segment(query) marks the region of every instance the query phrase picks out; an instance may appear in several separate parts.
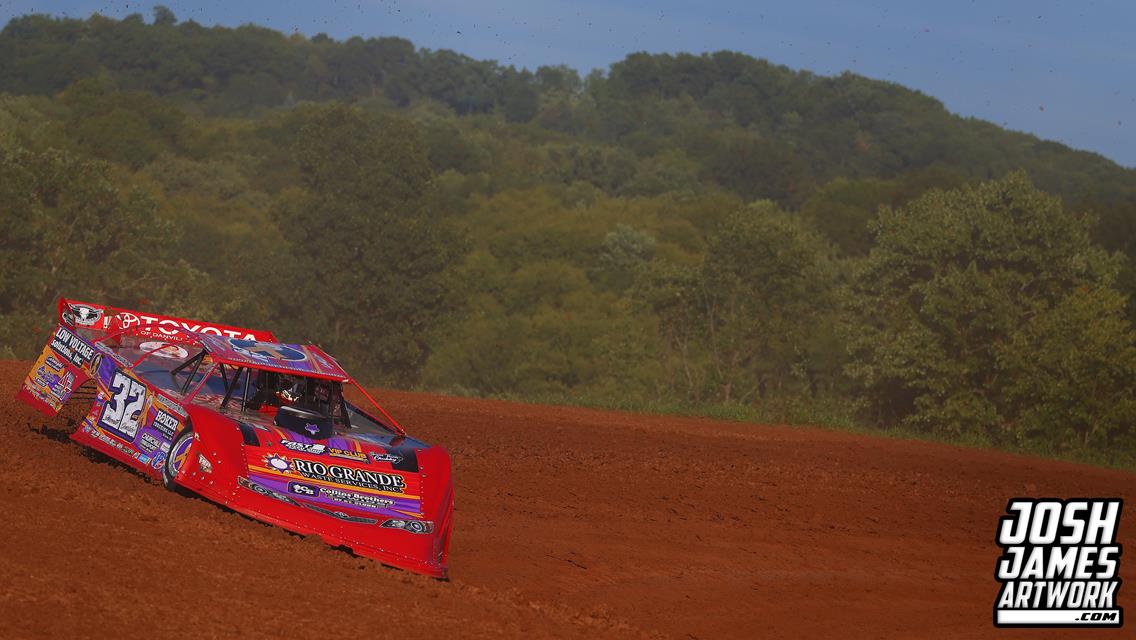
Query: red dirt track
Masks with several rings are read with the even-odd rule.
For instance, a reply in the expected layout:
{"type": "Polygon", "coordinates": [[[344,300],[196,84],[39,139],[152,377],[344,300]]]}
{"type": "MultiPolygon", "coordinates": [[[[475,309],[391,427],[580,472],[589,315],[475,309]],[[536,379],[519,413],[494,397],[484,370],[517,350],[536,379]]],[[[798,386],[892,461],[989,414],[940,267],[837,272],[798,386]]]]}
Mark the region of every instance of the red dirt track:
{"type": "Polygon", "coordinates": [[[654,637],[677,638],[831,637],[844,638],[1084,637],[1092,631],[1005,630],[992,627],[996,524],[1010,496],[1123,497],[1127,503],[1118,532],[1129,552],[1121,561],[1120,604],[1136,616],[1136,474],[1072,464],[926,443],[866,437],[817,429],[777,427],[388,392],[376,396],[414,435],[448,448],[454,457],[457,509],[448,583],[392,569],[174,493],[66,440],[67,420],[47,418],[11,398],[29,364],[0,361],[0,406],[5,417],[0,445],[0,543],[0,638],[364,638],[654,637]]]}

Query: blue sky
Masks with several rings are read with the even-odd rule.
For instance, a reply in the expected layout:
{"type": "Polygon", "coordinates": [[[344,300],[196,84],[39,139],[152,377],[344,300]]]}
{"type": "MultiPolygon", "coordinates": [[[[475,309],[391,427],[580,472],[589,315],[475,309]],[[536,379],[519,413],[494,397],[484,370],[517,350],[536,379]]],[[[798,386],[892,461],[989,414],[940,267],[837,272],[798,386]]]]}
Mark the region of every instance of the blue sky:
{"type": "Polygon", "coordinates": [[[898,82],[938,98],[952,111],[1102,154],[1126,166],[1136,167],[1136,51],[1136,3],[1122,0],[1084,1],[887,2],[803,0],[771,2],[728,0],[633,2],[626,0],[511,0],[487,2],[452,0],[313,0],[161,2],[83,1],[38,2],[0,0],[0,21],[32,11],[83,18],[95,12],[118,18],[137,11],[149,16],[153,4],[166,4],[178,17],[209,25],[255,23],[287,32],[326,33],[334,37],[397,35],[430,49],[450,48],[471,56],[527,67],[565,63],[583,72],[605,67],[634,51],[661,52],[735,50],[791,67],[829,75],[849,70],[866,76],[898,82]]]}

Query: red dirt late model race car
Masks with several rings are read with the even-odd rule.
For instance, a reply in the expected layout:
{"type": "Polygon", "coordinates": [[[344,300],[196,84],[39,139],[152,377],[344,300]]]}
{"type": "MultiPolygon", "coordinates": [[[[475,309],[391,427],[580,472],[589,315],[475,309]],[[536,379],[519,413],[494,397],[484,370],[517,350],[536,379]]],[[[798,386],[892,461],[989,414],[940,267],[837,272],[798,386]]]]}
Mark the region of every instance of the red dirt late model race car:
{"type": "Polygon", "coordinates": [[[187,490],[246,515],[303,535],[317,535],[326,542],[393,566],[445,579],[453,510],[451,463],[446,450],[412,439],[330,356],[314,345],[280,344],[271,333],[168,317],[61,299],[59,305],[60,323],[16,396],[49,415],[56,415],[83,384],[93,383],[93,405],[71,438],[158,480],[170,488],[187,490]],[[373,406],[374,414],[357,407],[347,396],[373,406]]]}

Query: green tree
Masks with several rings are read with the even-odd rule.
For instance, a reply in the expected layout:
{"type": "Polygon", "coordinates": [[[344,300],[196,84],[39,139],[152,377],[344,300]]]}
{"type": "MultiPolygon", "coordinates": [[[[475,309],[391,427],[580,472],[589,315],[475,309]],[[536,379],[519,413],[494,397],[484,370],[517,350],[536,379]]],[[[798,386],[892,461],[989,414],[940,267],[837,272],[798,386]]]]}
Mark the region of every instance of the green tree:
{"type": "Polygon", "coordinates": [[[191,131],[186,122],[185,114],[170,102],[147,93],[137,92],[122,93],[110,91],[97,80],[89,79],[75,83],[60,95],[60,101],[70,108],[65,126],[71,142],[82,151],[99,158],[124,164],[136,169],[150,162],[163,152],[181,149],[186,145],[191,131]]]}
{"type": "Polygon", "coordinates": [[[810,168],[800,155],[785,145],[756,137],[735,135],[718,135],[713,142],[707,142],[704,164],[704,176],[748,199],[772,199],[784,205],[798,205],[813,187],[813,179],[810,168]]]}
{"type": "Polygon", "coordinates": [[[577,71],[569,66],[561,64],[559,65],[538,67],[535,74],[536,80],[543,92],[561,92],[571,94],[578,93],[582,87],[582,82],[577,71]]]}
{"type": "Polygon", "coordinates": [[[816,345],[822,344],[826,325],[831,325],[835,275],[828,246],[810,229],[769,202],[759,202],[739,210],[727,217],[711,236],[701,268],[656,264],[641,268],[634,295],[653,310],[676,363],[665,367],[698,401],[710,396],[722,402],[749,402],[765,396],[771,389],[800,391],[814,387],[819,359],[811,357],[816,345]]]}
{"type": "Polygon", "coordinates": [[[287,263],[295,266],[285,276],[280,303],[284,316],[298,320],[294,328],[305,338],[325,340],[329,349],[386,383],[413,384],[428,354],[426,336],[440,313],[447,287],[443,275],[461,245],[429,205],[433,175],[412,123],[389,116],[371,118],[355,108],[334,104],[308,109],[294,149],[303,180],[303,189],[283,196],[273,211],[283,234],[289,241],[287,263]]]}
{"type": "Polygon", "coordinates": [[[835,276],[828,249],[815,233],[767,201],[745,208],[728,218],[711,239],[702,271],[700,298],[704,308],[714,379],[719,386],[721,399],[726,402],[765,395],[771,384],[784,385],[792,381],[796,372],[808,369],[806,354],[813,335],[818,331],[826,309],[831,308],[835,276]]]}
{"type": "Polygon", "coordinates": [[[155,5],[152,10],[153,18],[153,24],[160,26],[173,26],[177,24],[177,19],[173,11],[164,5],[155,5]]]}
{"type": "Polygon", "coordinates": [[[534,76],[525,69],[518,73],[510,67],[503,72],[501,79],[502,88],[498,100],[502,106],[503,112],[507,121],[521,123],[530,121],[537,113],[539,106],[539,95],[534,76]]]}
{"type": "Polygon", "coordinates": [[[652,236],[623,224],[618,224],[615,230],[606,234],[598,259],[598,263],[593,272],[595,277],[604,288],[616,291],[625,291],[633,282],[635,272],[639,265],[652,259],[656,251],[656,241],[652,236]]]}
{"type": "Polygon", "coordinates": [[[1105,407],[1130,407],[1132,331],[1119,315],[1122,301],[1112,288],[1118,261],[1092,244],[1088,236],[1091,220],[1068,213],[1060,201],[1037,190],[1021,172],[1003,179],[949,191],[932,191],[901,209],[883,209],[875,228],[877,244],[857,271],[851,290],[848,335],[852,358],[849,370],[882,420],[898,420],[924,430],[1012,443],[1037,438],[1039,428],[1052,443],[1068,439],[1058,434],[1068,428],[1082,434],[1114,431],[1118,418],[1105,407]],[[1033,407],[1030,398],[1044,399],[1033,407]]]}
{"type": "Polygon", "coordinates": [[[695,401],[704,400],[708,370],[705,343],[705,322],[699,295],[700,290],[699,271],[694,267],[657,259],[639,266],[632,293],[637,304],[656,318],[661,345],[658,355],[662,377],[658,383],[669,395],[676,394],[695,401]]]}
{"type": "Polygon", "coordinates": [[[124,194],[110,182],[107,164],[83,159],[59,150],[35,151],[0,149],[0,308],[0,353],[27,358],[44,344],[56,298],[63,295],[134,308],[158,308],[170,313],[201,313],[213,310],[200,302],[209,286],[207,277],[193,270],[173,253],[179,231],[159,214],[153,198],[137,188],[124,194]]]}
{"type": "Polygon", "coordinates": [[[1014,332],[1005,348],[999,351],[1001,368],[1006,372],[1006,414],[1014,418],[1008,428],[1017,442],[1061,450],[1090,448],[1132,451],[1136,441],[1136,389],[1132,383],[1136,370],[1136,336],[1125,316],[1125,297],[1105,286],[1077,288],[1051,308],[1045,309],[1030,318],[1014,332]]]}
{"type": "Polygon", "coordinates": [[[822,234],[836,245],[846,255],[866,255],[872,246],[872,236],[869,226],[880,206],[898,204],[898,185],[893,181],[870,179],[854,181],[843,178],[837,178],[816,191],[801,206],[801,215],[811,221],[822,234]]]}

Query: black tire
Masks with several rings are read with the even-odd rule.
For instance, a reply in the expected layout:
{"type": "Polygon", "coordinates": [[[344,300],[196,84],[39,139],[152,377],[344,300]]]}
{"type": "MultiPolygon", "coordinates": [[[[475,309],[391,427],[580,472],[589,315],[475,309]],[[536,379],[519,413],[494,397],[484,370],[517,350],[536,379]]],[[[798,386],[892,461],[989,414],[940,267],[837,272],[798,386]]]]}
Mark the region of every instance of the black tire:
{"type": "Polygon", "coordinates": [[[183,490],[176,480],[177,475],[180,470],[180,466],[175,468],[176,461],[175,458],[180,448],[185,447],[184,458],[180,464],[184,466],[185,460],[189,458],[189,453],[192,449],[192,443],[193,433],[192,428],[186,427],[174,440],[170,447],[169,453],[162,465],[162,478],[164,486],[171,491],[182,492],[183,490]],[[191,441],[186,445],[186,440],[191,441]]]}

